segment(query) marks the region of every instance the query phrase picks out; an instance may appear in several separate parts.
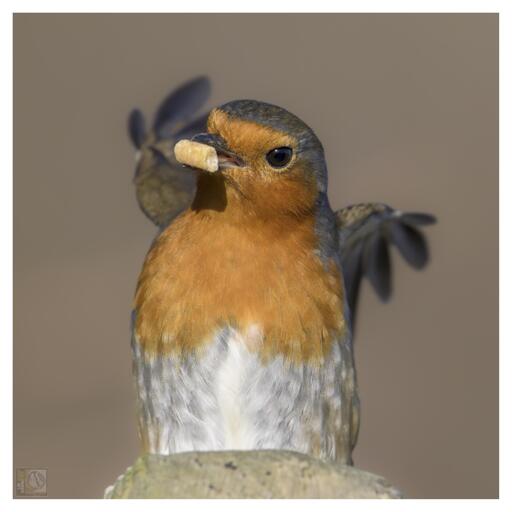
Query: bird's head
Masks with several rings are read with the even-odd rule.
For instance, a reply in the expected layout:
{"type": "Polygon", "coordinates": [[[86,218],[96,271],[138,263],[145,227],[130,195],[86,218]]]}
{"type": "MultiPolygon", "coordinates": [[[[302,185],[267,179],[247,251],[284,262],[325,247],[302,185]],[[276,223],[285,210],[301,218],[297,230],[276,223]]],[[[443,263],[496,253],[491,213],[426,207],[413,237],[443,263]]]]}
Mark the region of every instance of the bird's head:
{"type": "Polygon", "coordinates": [[[199,175],[197,195],[192,208],[210,208],[221,210],[234,203],[248,213],[266,216],[280,214],[300,215],[313,209],[319,193],[326,193],[327,174],[322,145],[312,130],[304,122],[283,108],[253,100],[238,100],[230,102],[212,110],[208,118],[207,133],[196,134],[192,140],[214,147],[217,152],[220,172],[212,173],[203,172],[199,175]]]}

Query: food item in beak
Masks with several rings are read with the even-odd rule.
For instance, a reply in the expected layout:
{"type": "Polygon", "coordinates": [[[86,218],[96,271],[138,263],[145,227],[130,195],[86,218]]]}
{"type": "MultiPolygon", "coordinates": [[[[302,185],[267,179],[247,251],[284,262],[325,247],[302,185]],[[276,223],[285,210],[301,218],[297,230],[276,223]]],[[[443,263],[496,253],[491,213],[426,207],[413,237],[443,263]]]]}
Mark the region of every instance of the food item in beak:
{"type": "Polygon", "coordinates": [[[188,140],[180,140],[174,147],[174,153],[177,161],[191,167],[197,168],[209,172],[215,172],[219,169],[217,152],[212,146],[188,140]]]}

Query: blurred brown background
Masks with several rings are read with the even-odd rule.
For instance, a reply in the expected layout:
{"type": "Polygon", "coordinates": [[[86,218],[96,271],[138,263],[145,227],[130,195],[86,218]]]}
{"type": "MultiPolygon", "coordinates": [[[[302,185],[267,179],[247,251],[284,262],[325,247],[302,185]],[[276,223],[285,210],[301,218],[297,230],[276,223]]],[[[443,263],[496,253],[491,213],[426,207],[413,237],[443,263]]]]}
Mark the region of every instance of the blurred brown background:
{"type": "Polygon", "coordinates": [[[129,344],[130,305],[138,272],[155,230],[138,209],[131,183],[135,157],[124,128],[130,107],[139,106],[149,115],[169,89],[198,74],[209,74],[214,86],[211,106],[236,98],[253,98],[275,103],[291,110],[313,127],[324,144],[330,171],[330,199],[335,208],[357,201],[382,200],[398,208],[433,212],[441,222],[428,230],[433,257],[426,272],[414,272],[395,256],[395,294],[391,303],[383,307],[365,282],[355,346],[362,403],[362,428],[354,459],[359,467],[382,474],[412,497],[494,498],[498,491],[498,15],[357,15],[14,15],[15,80],[15,270],[15,424],[14,467],[48,467],[48,489],[50,497],[97,497],[133,461],[137,453],[129,344]]]}

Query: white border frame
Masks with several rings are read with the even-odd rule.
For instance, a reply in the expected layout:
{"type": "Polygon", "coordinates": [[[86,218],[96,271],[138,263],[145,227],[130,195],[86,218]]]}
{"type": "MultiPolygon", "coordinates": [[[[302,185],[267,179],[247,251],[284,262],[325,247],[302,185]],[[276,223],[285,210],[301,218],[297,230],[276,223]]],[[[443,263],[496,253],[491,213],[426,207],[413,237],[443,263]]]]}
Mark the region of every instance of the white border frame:
{"type": "Polygon", "coordinates": [[[264,505],[257,500],[146,500],[143,504],[135,500],[79,500],[55,499],[13,499],[12,436],[12,249],[12,174],[13,164],[12,57],[13,47],[12,16],[14,12],[286,12],[444,12],[482,12],[499,13],[500,46],[500,408],[500,500],[405,500],[401,501],[349,500],[323,500],[316,505],[331,510],[373,510],[406,511],[417,510],[430,512],[433,506],[466,512],[483,511],[512,511],[512,457],[510,437],[512,432],[510,393],[512,389],[512,373],[506,371],[510,367],[512,350],[509,344],[512,340],[510,317],[503,313],[511,311],[510,291],[512,287],[510,266],[501,262],[512,262],[512,248],[510,230],[506,231],[512,218],[511,181],[511,90],[512,43],[511,30],[512,5],[509,0],[426,1],[422,0],[363,0],[339,1],[315,0],[315,11],[309,9],[310,4],[303,0],[288,1],[262,0],[252,5],[231,0],[176,2],[157,0],[115,2],[111,0],[77,0],[72,3],[61,1],[32,1],[5,1],[1,3],[0,52],[2,59],[1,102],[0,106],[2,148],[4,152],[0,206],[1,212],[0,218],[2,241],[0,283],[0,325],[1,333],[0,382],[1,403],[4,410],[0,424],[0,509],[5,510],[38,510],[49,511],[88,510],[92,506],[101,510],[111,509],[140,510],[141,506],[154,510],[183,509],[205,506],[214,511],[243,507],[250,509],[290,506],[298,510],[309,510],[316,504],[306,500],[266,500],[264,505]]]}

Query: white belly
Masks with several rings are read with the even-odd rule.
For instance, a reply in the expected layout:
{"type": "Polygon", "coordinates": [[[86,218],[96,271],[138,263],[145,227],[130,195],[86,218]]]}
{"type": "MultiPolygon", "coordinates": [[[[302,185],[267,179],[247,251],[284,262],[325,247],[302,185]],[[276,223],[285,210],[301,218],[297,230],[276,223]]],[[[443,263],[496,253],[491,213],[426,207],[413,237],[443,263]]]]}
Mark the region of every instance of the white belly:
{"type": "Polygon", "coordinates": [[[251,449],[255,444],[257,437],[254,424],[246,413],[247,396],[245,396],[246,386],[251,374],[258,367],[256,355],[249,352],[244,342],[237,333],[233,333],[226,341],[227,348],[225,356],[218,369],[218,373],[215,383],[215,398],[218,402],[224,436],[224,449],[251,449]]]}
{"type": "Polygon", "coordinates": [[[139,401],[140,424],[149,439],[149,452],[164,454],[187,451],[243,449],[287,449],[329,458],[339,458],[341,449],[350,455],[348,423],[353,396],[345,396],[356,392],[350,342],[334,343],[331,355],[325,363],[319,367],[292,364],[283,360],[282,355],[263,365],[256,351],[250,350],[258,340],[260,333],[256,327],[243,339],[235,329],[227,328],[220,331],[201,356],[192,355],[181,359],[171,355],[154,359],[145,358],[137,342],[133,342],[134,367],[139,401]]]}

